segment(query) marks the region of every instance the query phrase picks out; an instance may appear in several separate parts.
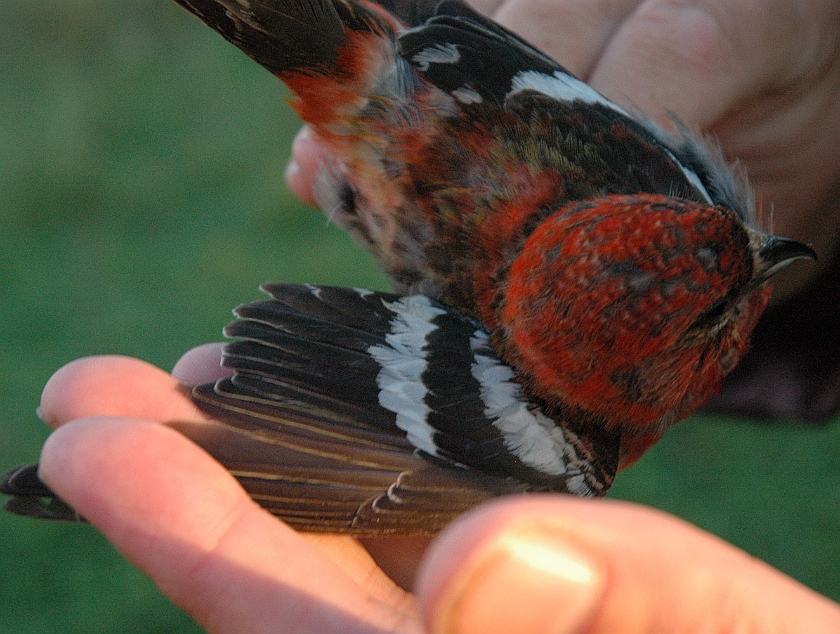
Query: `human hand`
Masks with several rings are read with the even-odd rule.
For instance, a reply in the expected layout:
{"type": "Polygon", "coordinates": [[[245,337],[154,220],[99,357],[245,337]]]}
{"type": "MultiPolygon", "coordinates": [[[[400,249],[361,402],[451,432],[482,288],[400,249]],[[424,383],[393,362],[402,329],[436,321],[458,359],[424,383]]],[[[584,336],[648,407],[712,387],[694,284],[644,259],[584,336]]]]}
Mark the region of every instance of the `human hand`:
{"type": "MultiPolygon", "coordinates": [[[[562,0],[470,0],[475,7],[521,35],[612,100],[667,124],[669,111],[689,127],[715,136],[728,157],[744,164],[757,195],[759,225],[775,233],[813,244],[825,266],[840,236],[840,216],[835,212],[840,189],[840,77],[840,5],[834,0],[770,0],[758,3],[750,0],[696,0],[687,3],[670,0],[616,0],[612,2],[585,3],[562,0]]],[[[307,130],[294,144],[294,160],[286,177],[296,195],[312,203],[311,180],[323,153],[307,130]]],[[[820,271],[818,267],[792,267],[773,280],[777,299],[791,295],[820,271]]]]}
{"type": "MultiPolygon", "coordinates": [[[[186,438],[159,423],[166,420],[201,420],[203,416],[178,389],[178,379],[140,361],[119,357],[94,357],[73,362],[56,373],[45,388],[39,413],[58,430],[47,441],[41,459],[41,475],[54,490],[94,524],[169,597],[211,632],[416,633],[425,631],[469,634],[560,632],[606,633],[771,631],[788,634],[840,631],[840,607],[729,545],[670,516],[630,504],[557,495],[520,496],[485,505],[451,525],[428,549],[417,571],[416,596],[403,591],[391,577],[409,585],[427,540],[390,538],[363,542],[338,535],[300,535],[260,509],[222,467],[186,438]]],[[[218,345],[195,349],[177,364],[173,374],[186,383],[213,380],[225,372],[218,367],[218,345]]]]}

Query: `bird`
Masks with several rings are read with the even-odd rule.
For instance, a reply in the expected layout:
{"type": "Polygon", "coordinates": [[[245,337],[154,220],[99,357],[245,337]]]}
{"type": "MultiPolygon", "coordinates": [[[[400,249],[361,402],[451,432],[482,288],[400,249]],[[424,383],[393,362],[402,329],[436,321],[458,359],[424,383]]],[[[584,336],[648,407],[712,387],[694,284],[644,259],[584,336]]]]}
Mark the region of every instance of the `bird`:
{"type": "MultiPolygon", "coordinates": [[[[325,215],[371,253],[393,284],[394,292],[288,283],[265,284],[266,299],[237,307],[222,358],[233,376],[183,390],[213,421],[167,423],[209,451],[261,506],[299,530],[367,535],[431,535],[460,514],[495,496],[538,491],[597,497],[606,494],[617,472],[639,459],[670,427],[702,406],[749,348],[750,334],[771,297],[769,278],[795,260],[817,258],[811,246],[758,229],[750,185],[713,144],[674,121],[669,130],[609,100],[512,32],[457,0],[175,0],[290,87],[292,107],[328,150],[314,183],[314,195],[325,215]]],[[[82,519],[38,480],[36,464],[7,471],[0,480],[8,511],[50,519],[82,519]]]]}

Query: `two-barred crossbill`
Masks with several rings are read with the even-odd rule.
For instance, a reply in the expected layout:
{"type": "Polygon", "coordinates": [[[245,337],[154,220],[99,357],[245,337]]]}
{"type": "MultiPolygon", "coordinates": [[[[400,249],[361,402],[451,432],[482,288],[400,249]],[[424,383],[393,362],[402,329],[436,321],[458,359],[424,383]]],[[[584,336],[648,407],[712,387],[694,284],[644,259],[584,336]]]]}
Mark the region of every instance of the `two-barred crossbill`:
{"type": "MultiPolygon", "coordinates": [[[[191,390],[191,398],[219,423],[171,423],[218,457],[263,506],[300,529],[368,533],[434,533],[455,515],[494,495],[539,489],[602,496],[618,469],[633,462],[673,424],[704,403],[747,349],[751,332],[770,297],[767,279],[794,259],[815,257],[810,247],[755,229],[750,191],[716,152],[678,126],[673,136],[614,104],[515,35],[455,0],[438,3],[354,0],[176,0],[285,82],[294,92],[293,107],[320,137],[330,156],[319,172],[314,192],[325,213],[371,252],[394,283],[398,294],[340,288],[277,284],[265,286],[272,299],[238,307],[223,360],[235,376],[191,390]]],[[[46,516],[72,516],[37,481],[32,467],[7,473],[3,486],[15,511],[46,516]]]]}

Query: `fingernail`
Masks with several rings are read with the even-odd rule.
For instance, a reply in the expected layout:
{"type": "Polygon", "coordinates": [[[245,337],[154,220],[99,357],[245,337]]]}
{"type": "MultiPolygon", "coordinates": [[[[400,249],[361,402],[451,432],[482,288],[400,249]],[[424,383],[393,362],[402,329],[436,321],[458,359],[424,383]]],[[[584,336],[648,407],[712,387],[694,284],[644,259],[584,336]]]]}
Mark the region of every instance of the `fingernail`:
{"type": "Polygon", "coordinates": [[[442,598],[432,631],[441,634],[514,634],[519,633],[574,634],[590,619],[603,590],[605,576],[598,565],[585,555],[548,530],[521,530],[501,536],[466,564],[465,571],[453,584],[449,596],[442,598]]]}

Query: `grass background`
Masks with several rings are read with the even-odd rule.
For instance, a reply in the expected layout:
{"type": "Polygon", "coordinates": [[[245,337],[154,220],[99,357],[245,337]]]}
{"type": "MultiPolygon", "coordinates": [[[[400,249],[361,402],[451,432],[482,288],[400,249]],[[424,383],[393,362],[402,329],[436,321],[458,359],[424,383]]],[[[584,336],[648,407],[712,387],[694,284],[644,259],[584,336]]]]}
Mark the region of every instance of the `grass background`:
{"type": "MultiPolygon", "coordinates": [[[[0,469],[34,459],[48,431],[34,416],[41,387],[55,369],[78,356],[103,353],[133,354],[168,369],[188,347],[217,339],[233,305],[258,297],[257,284],[272,279],[386,288],[371,261],[319,215],[299,205],[284,189],[282,173],[297,122],[283,101],[283,86],[168,0],[6,0],[0,4],[0,315],[4,328],[0,351],[8,366],[0,388],[0,469]]],[[[837,601],[840,597],[840,433],[838,424],[819,429],[697,417],[678,426],[636,466],[619,477],[611,495],[652,505],[678,515],[734,543],[837,601]]],[[[91,527],[47,524],[0,514],[0,629],[6,633],[195,632],[199,629],[126,562],[91,527]]]]}

